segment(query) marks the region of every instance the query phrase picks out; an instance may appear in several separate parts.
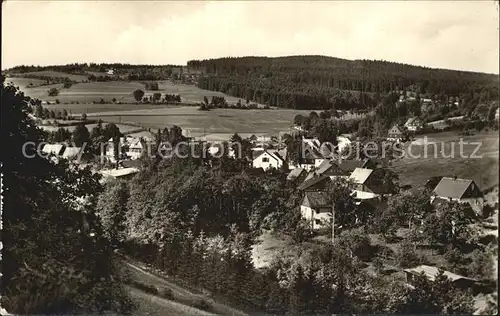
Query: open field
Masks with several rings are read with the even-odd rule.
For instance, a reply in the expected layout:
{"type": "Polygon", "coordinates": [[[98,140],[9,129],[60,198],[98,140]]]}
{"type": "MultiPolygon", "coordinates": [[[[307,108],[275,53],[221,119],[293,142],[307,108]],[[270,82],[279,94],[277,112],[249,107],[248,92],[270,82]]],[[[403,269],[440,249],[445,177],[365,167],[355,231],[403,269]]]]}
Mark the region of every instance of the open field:
{"type": "Polygon", "coordinates": [[[445,132],[425,135],[427,136],[427,146],[423,141],[423,136],[412,143],[411,147],[411,151],[415,158],[407,156],[394,162],[392,166],[393,170],[399,174],[401,185],[423,186],[431,176],[455,176],[465,178],[473,179],[482,190],[488,190],[498,184],[498,163],[499,155],[498,132],[491,131],[478,133],[470,136],[460,136],[455,132],[445,132]],[[460,138],[463,138],[463,155],[465,158],[460,157],[460,138]],[[474,154],[482,158],[473,158],[472,155],[478,145],[471,143],[476,142],[480,144],[478,151],[474,154]],[[452,158],[445,158],[450,156],[454,150],[454,154],[452,158]],[[430,144],[435,142],[437,145],[430,144]],[[427,155],[424,154],[427,149],[427,155]]]}
{"type": "Polygon", "coordinates": [[[28,88],[27,88],[30,83],[35,86],[38,85],[43,84],[46,82],[45,81],[38,79],[29,78],[13,77],[8,77],[5,79],[5,83],[7,84],[11,83],[20,88],[21,90],[26,92],[28,88]]]}
{"type": "Polygon", "coordinates": [[[146,128],[156,129],[178,125],[184,130],[189,131],[191,136],[197,136],[216,133],[228,134],[241,133],[248,133],[264,135],[276,135],[280,132],[289,131],[293,122],[294,116],[298,114],[307,115],[309,111],[277,109],[259,110],[217,109],[209,111],[199,111],[197,107],[185,106],[177,107],[166,107],[152,111],[150,110],[141,110],[100,113],[90,113],[87,117],[96,119],[100,118],[106,121],[118,122],[123,124],[132,123],[136,123],[146,128]]]}
{"type": "MultiPolygon", "coordinates": [[[[175,84],[170,81],[158,81],[159,87],[159,91],[147,91],[142,83],[135,81],[134,82],[120,81],[77,83],[67,89],[61,89],[59,96],[49,97],[46,91],[52,86],[47,86],[27,88],[29,81],[25,78],[8,77],[10,81],[18,85],[28,96],[46,101],[53,101],[58,98],[61,103],[68,103],[72,101],[77,101],[81,103],[91,103],[94,101],[98,101],[102,98],[107,101],[109,101],[115,98],[123,103],[135,103],[132,92],[137,89],[141,89],[145,92],[145,96],[149,96],[156,92],[171,94],[180,94],[183,103],[193,103],[202,102],[205,96],[210,99],[213,96],[224,96],[229,104],[233,104],[237,103],[239,99],[220,92],[204,90],[193,85],[175,84]],[[20,84],[25,82],[27,84],[20,84]]],[[[43,71],[35,73],[40,75],[68,77],[79,82],[87,80],[86,76],[67,74],[58,72],[43,71]]],[[[60,89],[63,85],[52,85],[60,89]]]]}

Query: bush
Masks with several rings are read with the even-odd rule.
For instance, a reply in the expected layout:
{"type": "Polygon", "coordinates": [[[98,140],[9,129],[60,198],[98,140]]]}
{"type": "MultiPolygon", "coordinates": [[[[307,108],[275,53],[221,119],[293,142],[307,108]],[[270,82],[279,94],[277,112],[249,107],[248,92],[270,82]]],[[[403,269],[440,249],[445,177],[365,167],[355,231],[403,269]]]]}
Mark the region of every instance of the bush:
{"type": "Polygon", "coordinates": [[[48,96],[57,96],[59,94],[59,90],[55,88],[50,88],[48,91],[48,96]]]}
{"type": "Polygon", "coordinates": [[[157,292],[158,296],[159,296],[166,299],[172,300],[174,297],[173,291],[169,288],[165,287],[158,287],[156,288],[157,292]]]}
{"type": "Polygon", "coordinates": [[[405,242],[400,245],[400,247],[396,253],[396,254],[395,258],[398,264],[401,268],[409,268],[417,266],[421,264],[422,264],[422,258],[416,253],[415,248],[411,243],[405,242]]]}
{"type": "Polygon", "coordinates": [[[195,300],[192,304],[192,307],[203,310],[207,311],[208,310],[212,307],[210,303],[203,299],[197,299],[199,300],[195,300]]]}

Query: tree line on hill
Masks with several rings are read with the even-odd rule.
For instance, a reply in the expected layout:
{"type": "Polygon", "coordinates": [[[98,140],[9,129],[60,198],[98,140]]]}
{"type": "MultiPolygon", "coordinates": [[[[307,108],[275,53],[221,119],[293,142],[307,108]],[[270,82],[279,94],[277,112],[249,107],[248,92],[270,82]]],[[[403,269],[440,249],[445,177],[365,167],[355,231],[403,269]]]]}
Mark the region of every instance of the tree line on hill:
{"type": "Polygon", "coordinates": [[[498,99],[498,76],[488,74],[428,68],[382,61],[360,60],[353,61],[321,56],[293,56],[276,58],[258,57],[224,58],[188,61],[188,68],[203,68],[207,75],[199,79],[198,84],[200,88],[224,92],[237,97],[248,98],[256,102],[287,108],[310,109],[338,108],[342,109],[371,107],[379,101],[379,96],[395,90],[412,90],[423,97],[442,94],[448,96],[468,95],[473,96],[485,95],[490,100],[498,99]]]}
{"type": "Polygon", "coordinates": [[[178,94],[169,94],[165,93],[162,99],[162,93],[158,92],[153,93],[151,96],[147,97],[148,96],[144,97],[145,93],[142,89],[138,89],[133,91],[133,96],[137,103],[141,102],[144,103],[167,104],[174,103],[178,103],[182,102],[181,96],[178,94]]]}
{"type": "MultiPolygon", "coordinates": [[[[22,144],[27,141],[42,142],[45,137],[27,115],[29,100],[12,86],[2,86],[2,142],[7,147],[1,152],[5,187],[9,188],[4,194],[2,306],[15,313],[91,313],[113,311],[124,313],[132,308],[123,291],[112,260],[112,250],[118,248],[165,271],[187,285],[206,289],[242,307],[274,314],[390,313],[471,314],[473,306],[470,295],[456,290],[442,272],[433,281],[417,276],[412,289],[382,277],[382,271],[373,277],[361,268],[371,246],[367,233],[379,233],[389,240],[400,226],[409,225],[413,234],[394,256],[401,268],[423,262],[425,258],[415,257],[414,251],[420,241],[451,246],[447,258],[460,268],[469,263],[460,261],[461,253],[474,242],[469,219],[459,204],[450,203],[434,206],[430,204],[425,192],[397,193],[387,201],[387,207],[372,210],[356,209],[347,183],[339,180],[328,186],[340,228],[334,245],[311,246],[302,260],[277,259],[269,268],[258,270],[252,264],[251,246],[263,227],[288,234],[302,242],[306,233],[299,209],[304,194],[286,181],[286,174],[277,169],[262,175],[249,168],[247,160],[228,158],[228,147],[220,158],[204,157],[141,158],[143,170],[129,182],[111,182],[104,187],[99,184],[99,176],[63,163],[56,165],[40,157],[29,159],[21,153],[22,144]],[[353,220],[357,212],[367,213],[358,221],[353,220]],[[77,203],[81,196],[86,203],[77,203]]],[[[82,124],[75,138],[95,144],[119,139],[121,134],[115,124],[99,125],[90,132],[82,124]]],[[[166,141],[175,146],[185,139],[179,126],[157,132],[154,152],[166,141]]],[[[318,134],[333,142],[338,132],[327,124],[327,114],[312,114],[318,134]]],[[[481,274],[487,274],[485,260],[474,265],[481,274]]],[[[249,143],[234,135],[232,140],[249,143]]]]}

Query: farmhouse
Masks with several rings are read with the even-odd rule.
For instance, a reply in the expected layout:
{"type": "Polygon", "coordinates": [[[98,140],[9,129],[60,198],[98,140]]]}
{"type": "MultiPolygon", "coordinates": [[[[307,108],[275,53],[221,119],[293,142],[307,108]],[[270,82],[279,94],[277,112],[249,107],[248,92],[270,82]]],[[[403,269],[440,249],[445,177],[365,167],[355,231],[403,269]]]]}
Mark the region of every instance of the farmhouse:
{"type": "MultiPolygon", "coordinates": [[[[413,283],[415,276],[423,275],[431,281],[435,281],[435,280],[439,273],[439,268],[432,266],[425,265],[421,265],[414,268],[404,269],[407,284],[413,287],[413,283]]],[[[452,283],[456,287],[460,289],[466,289],[470,288],[474,286],[477,280],[463,276],[444,270],[444,274],[452,283]]]]}
{"type": "Polygon", "coordinates": [[[437,198],[451,201],[455,201],[464,204],[468,204],[477,215],[482,215],[484,204],[484,195],[473,180],[443,177],[436,186],[433,191],[433,195],[430,200],[433,201],[437,198]]]}
{"type": "Polygon", "coordinates": [[[302,218],[306,220],[310,225],[313,230],[322,228],[326,226],[326,224],[330,222],[332,217],[332,208],[328,200],[328,196],[326,192],[306,192],[302,201],[301,206],[301,214],[302,218]]]}
{"type": "Polygon", "coordinates": [[[134,139],[129,143],[128,148],[126,154],[131,160],[139,159],[144,151],[145,151],[145,145],[144,145],[142,140],[140,139],[134,139]]]}
{"type": "Polygon", "coordinates": [[[410,131],[417,131],[421,129],[422,128],[422,124],[419,118],[417,117],[411,117],[413,118],[409,118],[404,125],[404,127],[408,129],[410,131]]]}
{"type": "Polygon", "coordinates": [[[332,180],[338,177],[348,178],[351,174],[356,168],[375,168],[375,164],[372,160],[367,158],[362,160],[358,159],[341,160],[337,162],[334,160],[330,160],[326,159],[316,168],[315,172],[320,175],[325,175],[329,176],[332,180]]]}
{"type": "MultiPolygon", "coordinates": [[[[269,149],[264,149],[262,150],[257,150],[253,151],[253,155],[252,166],[254,168],[262,168],[263,170],[267,170],[272,168],[277,169],[281,168],[285,162],[285,158],[281,156],[279,150],[269,149]]],[[[286,155],[284,151],[281,151],[281,153],[286,155]]]]}
{"type": "Polygon", "coordinates": [[[380,169],[356,168],[352,173],[349,178],[354,184],[353,193],[353,197],[357,200],[361,200],[372,199],[381,197],[386,194],[390,189],[386,187],[380,182],[378,174],[383,170],[380,169]]]}
{"type": "Polygon", "coordinates": [[[394,125],[390,130],[389,128],[387,140],[399,142],[402,140],[402,136],[403,136],[401,129],[396,125],[394,125]]]}

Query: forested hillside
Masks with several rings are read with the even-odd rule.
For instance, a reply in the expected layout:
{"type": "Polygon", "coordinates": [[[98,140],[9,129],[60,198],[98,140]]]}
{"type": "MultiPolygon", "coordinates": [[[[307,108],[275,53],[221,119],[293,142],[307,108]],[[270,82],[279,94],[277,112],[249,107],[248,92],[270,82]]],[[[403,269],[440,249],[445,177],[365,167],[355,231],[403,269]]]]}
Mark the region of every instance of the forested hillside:
{"type": "Polygon", "coordinates": [[[499,75],[429,68],[383,61],[361,60],[350,60],[320,56],[292,56],[279,58],[257,57],[225,58],[205,60],[194,60],[187,62],[190,69],[202,69],[206,74],[197,81],[200,88],[224,92],[234,96],[257,102],[285,108],[316,109],[336,107],[337,109],[366,108],[376,105],[381,95],[396,90],[412,91],[421,97],[443,97],[480,98],[491,100],[498,98],[499,75]]]}

